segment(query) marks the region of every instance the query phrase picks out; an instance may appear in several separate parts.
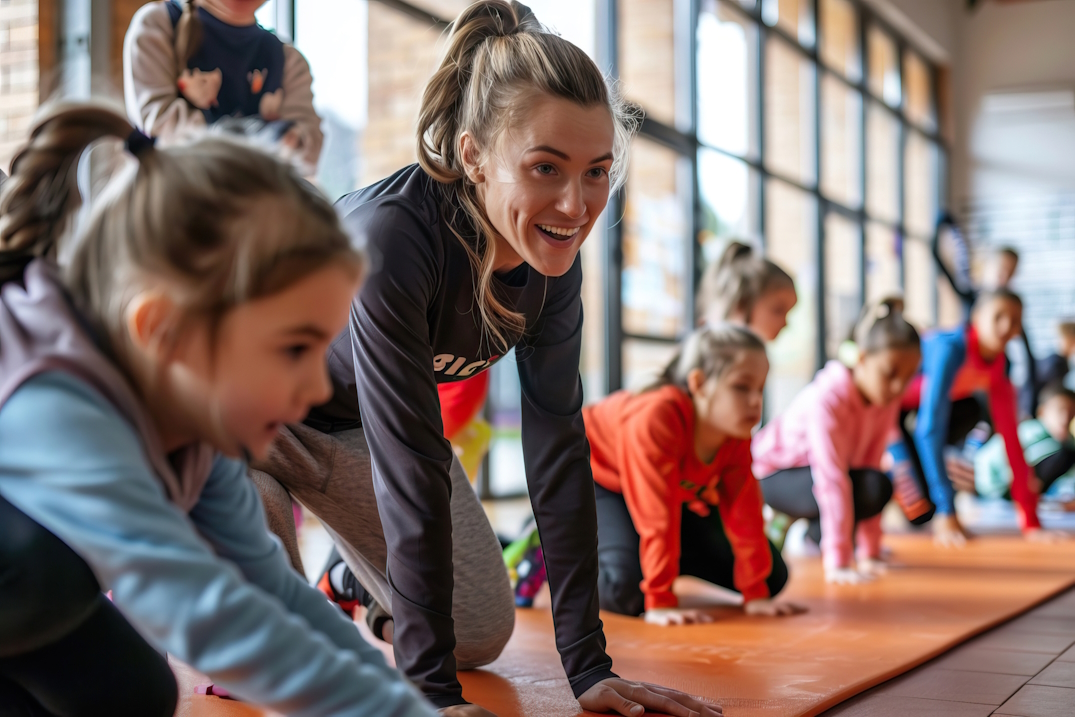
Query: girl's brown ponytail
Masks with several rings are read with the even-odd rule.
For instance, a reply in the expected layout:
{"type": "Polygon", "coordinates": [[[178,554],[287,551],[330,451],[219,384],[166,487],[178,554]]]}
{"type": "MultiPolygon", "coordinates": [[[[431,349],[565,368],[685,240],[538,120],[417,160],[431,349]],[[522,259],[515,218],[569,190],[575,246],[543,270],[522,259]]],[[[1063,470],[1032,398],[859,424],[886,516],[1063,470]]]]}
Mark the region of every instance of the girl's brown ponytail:
{"type": "Polygon", "coordinates": [[[134,129],[123,116],[104,106],[82,105],[59,105],[33,128],[28,144],[20,150],[12,162],[12,176],[4,183],[0,198],[0,283],[19,276],[27,263],[36,257],[54,257],[57,243],[67,227],[69,219],[82,202],[76,180],[77,165],[84,151],[93,143],[104,138],[127,139],[134,129]]]}

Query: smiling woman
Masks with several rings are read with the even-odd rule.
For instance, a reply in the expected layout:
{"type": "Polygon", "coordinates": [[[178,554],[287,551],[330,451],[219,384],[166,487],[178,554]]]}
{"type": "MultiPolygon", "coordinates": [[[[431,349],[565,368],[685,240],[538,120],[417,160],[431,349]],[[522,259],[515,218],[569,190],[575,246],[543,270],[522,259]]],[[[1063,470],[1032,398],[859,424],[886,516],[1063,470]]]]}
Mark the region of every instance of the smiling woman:
{"type": "Polygon", "coordinates": [[[513,629],[514,605],[498,542],[443,433],[436,386],[480,373],[515,347],[522,393],[522,434],[525,468],[551,586],[558,649],[575,695],[585,709],[640,714],[643,708],[713,717],[721,712],[683,693],[621,681],[612,671],[598,614],[595,498],[581,411],[582,273],[579,251],[624,173],[628,143],[638,121],[582,50],[544,29],[524,5],[487,0],[471,5],[453,24],[446,57],[426,88],[418,122],[418,163],[339,201],[338,208],[351,232],[365,238],[375,269],[353,304],[349,330],[337,339],[330,354],[335,396],[300,425],[291,427],[268,460],[256,466],[281,484],[329,525],[354,577],[332,568],[323,581],[330,594],[357,599],[369,607],[375,633],[393,640],[398,665],[446,715],[480,717],[490,713],[463,700],[456,670],[486,665],[498,656],[513,629]]]}

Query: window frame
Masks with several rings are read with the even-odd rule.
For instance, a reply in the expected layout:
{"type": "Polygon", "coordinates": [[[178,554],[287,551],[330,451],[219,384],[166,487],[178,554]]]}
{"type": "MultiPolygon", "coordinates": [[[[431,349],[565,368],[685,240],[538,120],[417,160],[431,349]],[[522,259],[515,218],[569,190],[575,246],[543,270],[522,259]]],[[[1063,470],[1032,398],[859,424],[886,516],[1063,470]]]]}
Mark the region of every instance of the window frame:
{"type": "MultiPolygon", "coordinates": [[[[702,221],[697,155],[702,148],[738,160],[756,172],[761,185],[755,220],[764,247],[767,242],[765,220],[767,178],[774,177],[815,197],[817,204],[816,284],[818,288],[816,362],[819,369],[827,359],[824,338],[828,333],[825,311],[825,217],[833,211],[856,223],[861,237],[859,276],[860,297],[866,297],[866,225],[874,221],[894,230],[902,246],[906,233],[905,159],[908,133],[915,132],[936,147],[937,161],[931,176],[934,204],[940,212],[949,202],[943,173],[950,159],[950,145],[940,131],[943,124],[939,99],[940,69],[920,47],[915,47],[862,0],[849,0],[855,8],[860,54],[859,80],[848,79],[840,68],[828,66],[820,57],[822,1],[813,2],[815,41],[808,47],[778,25],[770,26],[763,21],[760,1],[750,10],[735,0],[673,0],[677,34],[681,29],[690,42],[677,43],[676,67],[689,68],[689,78],[676,77],[677,103],[690,102],[690,127],[678,128],[647,117],[641,124],[640,134],[679,153],[691,166],[694,179],[693,195],[692,260],[687,272],[692,282],[686,314],[692,327],[696,322],[694,299],[704,266],[698,239],[702,221]],[[753,48],[757,70],[753,97],[757,104],[753,130],[757,139],[756,156],[743,155],[704,143],[698,137],[697,72],[697,25],[705,2],[713,3],[757,25],[757,46],[753,48]],[[815,66],[813,182],[806,183],[766,167],[765,115],[766,45],[775,36],[815,66]],[[862,97],[860,123],[859,207],[850,206],[822,191],[822,81],[827,74],[862,97]],[[867,209],[867,149],[870,136],[867,127],[868,106],[873,102],[896,120],[898,125],[896,173],[897,207],[896,222],[882,220],[867,209]],[[895,41],[901,86],[900,104],[894,107],[870,90],[868,35],[870,27],[876,27],[895,41]],[[907,53],[912,51],[925,63],[930,79],[934,129],[917,124],[907,117],[903,70],[907,53]]],[[[615,219],[623,214],[623,190],[609,201],[606,268],[606,389],[611,392],[622,388],[623,342],[628,339],[674,343],[678,338],[628,334],[622,327],[622,226],[615,219]]],[[[600,0],[598,7],[598,52],[604,66],[613,77],[618,77],[618,0],[600,0]]],[[[934,318],[937,310],[936,288],[930,302],[934,318]]],[[[905,287],[904,262],[900,262],[900,285],[905,287]]]]}

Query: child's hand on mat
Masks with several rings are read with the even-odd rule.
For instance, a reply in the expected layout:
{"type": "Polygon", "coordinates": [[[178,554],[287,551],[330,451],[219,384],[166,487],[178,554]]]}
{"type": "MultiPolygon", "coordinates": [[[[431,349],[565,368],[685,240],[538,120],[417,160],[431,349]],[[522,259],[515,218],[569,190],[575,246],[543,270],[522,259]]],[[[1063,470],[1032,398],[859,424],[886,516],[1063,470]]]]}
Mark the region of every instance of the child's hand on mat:
{"type": "Polygon", "coordinates": [[[617,678],[610,678],[597,683],[579,697],[578,702],[584,710],[599,712],[613,712],[630,717],[641,717],[647,710],[677,717],[724,717],[721,706],[709,704],[688,694],[672,689],[648,683],[633,682],[617,678]]]}
{"type": "Polygon", "coordinates": [[[952,547],[961,548],[965,546],[968,536],[966,532],[955,515],[945,515],[937,514],[933,519],[934,544],[940,547],[952,547]]]}
{"type": "Polygon", "coordinates": [[[682,625],[709,623],[714,621],[713,616],[705,611],[694,609],[668,608],[656,608],[645,612],[644,619],[647,623],[661,626],[682,625]]]}
{"type": "Polygon", "coordinates": [[[889,565],[887,561],[880,557],[859,559],[857,563],[858,571],[863,574],[873,577],[879,577],[887,574],[889,565]]]}
{"type": "Polygon", "coordinates": [[[475,704],[464,704],[462,705],[455,705],[440,709],[438,713],[446,717],[496,717],[496,715],[480,706],[475,704]]]}
{"type": "Polygon", "coordinates": [[[744,603],[744,609],[747,615],[754,616],[777,617],[790,616],[806,612],[806,608],[792,603],[784,602],[779,602],[766,598],[760,598],[744,603]]]}
{"type": "Polygon", "coordinates": [[[1070,539],[1070,535],[1062,531],[1048,530],[1037,528],[1024,530],[1024,536],[1026,540],[1030,542],[1050,544],[1064,542],[1070,539]]]}
{"type": "Polygon", "coordinates": [[[841,585],[855,585],[873,582],[875,575],[859,571],[852,567],[844,567],[842,568],[833,568],[825,570],[825,579],[827,583],[841,585]]]}

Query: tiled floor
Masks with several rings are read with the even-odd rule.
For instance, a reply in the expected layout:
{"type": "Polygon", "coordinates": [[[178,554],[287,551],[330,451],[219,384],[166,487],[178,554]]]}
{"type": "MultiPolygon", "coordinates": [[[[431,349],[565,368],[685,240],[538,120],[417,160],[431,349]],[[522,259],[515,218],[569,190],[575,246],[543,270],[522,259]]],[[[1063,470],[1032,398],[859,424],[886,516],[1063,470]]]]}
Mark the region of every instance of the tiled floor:
{"type": "Polygon", "coordinates": [[[824,713],[824,717],[896,717],[920,716],[985,717],[1070,717],[1075,715],[1075,590],[1072,590],[904,675],[892,680],[824,713]]]}

